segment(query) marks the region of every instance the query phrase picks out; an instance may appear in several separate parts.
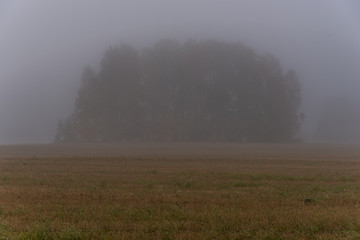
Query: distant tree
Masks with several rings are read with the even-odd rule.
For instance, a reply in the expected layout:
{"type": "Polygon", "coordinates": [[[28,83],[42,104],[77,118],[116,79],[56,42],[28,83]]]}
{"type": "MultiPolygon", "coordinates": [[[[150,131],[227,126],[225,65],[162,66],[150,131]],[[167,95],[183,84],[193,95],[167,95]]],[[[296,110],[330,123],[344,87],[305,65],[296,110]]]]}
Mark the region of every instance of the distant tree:
{"type": "Polygon", "coordinates": [[[55,139],[55,142],[59,142],[57,143],[64,142],[72,142],[76,141],[75,136],[76,131],[74,130],[73,125],[74,127],[73,122],[71,118],[69,118],[62,121],[61,119],[58,123],[57,130],[57,131],[55,139]]]}
{"type": "Polygon", "coordinates": [[[100,111],[100,107],[98,104],[98,88],[99,86],[95,72],[90,68],[92,67],[86,66],[83,72],[82,79],[82,83],[80,88],[78,92],[78,96],[76,100],[74,112],[72,118],[75,131],[76,139],[79,141],[96,141],[99,136],[99,128],[98,123],[100,111]]]}
{"type": "Polygon", "coordinates": [[[156,140],[165,140],[171,138],[176,133],[175,119],[177,119],[176,112],[176,103],[177,87],[180,75],[178,62],[179,52],[179,47],[177,42],[168,39],[164,39],[156,43],[153,48],[145,50],[143,54],[143,78],[145,90],[144,94],[146,106],[146,130],[149,139],[156,140]]]}
{"type": "Polygon", "coordinates": [[[63,142],[64,140],[64,127],[61,119],[60,121],[59,119],[56,132],[55,141],[56,142],[63,142]]]}
{"type": "Polygon", "coordinates": [[[141,140],[172,141],[236,141],[277,142],[291,141],[299,132],[303,118],[299,111],[301,100],[300,94],[301,90],[300,83],[294,70],[284,73],[277,59],[270,55],[259,55],[250,49],[239,43],[227,43],[215,41],[189,41],[182,44],[172,40],[166,39],[158,42],[152,47],[143,49],[140,54],[130,45],[122,45],[118,47],[111,47],[105,52],[98,74],[88,67],[84,71],[80,88],[72,117],[73,138],[79,141],[118,141],[141,140]]]}
{"type": "Polygon", "coordinates": [[[138,54],[130,45],[123,44],[119,47],[113,47],[108,49],[103,58],[99,75],[99,102],[101,107],[100,116],[102,139],[108,141],[127,140],[136,138],[140,138],[142,121],[142,111],[140,91],[140,85],[141,69],[138,54]]]}

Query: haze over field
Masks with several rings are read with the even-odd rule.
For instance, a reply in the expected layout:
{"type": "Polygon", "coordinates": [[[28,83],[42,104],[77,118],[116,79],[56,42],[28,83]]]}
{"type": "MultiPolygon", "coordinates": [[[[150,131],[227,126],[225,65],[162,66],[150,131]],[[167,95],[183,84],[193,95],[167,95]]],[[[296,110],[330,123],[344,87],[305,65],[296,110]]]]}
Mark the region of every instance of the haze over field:
{"type": "MultiPolygon", "coordinates": [[[[360,85],[360,31],[358,27],[360,22],[360,3],[355,0],[342,1],[326,0],[288,1],[284,0],[268,1],[237,1],[193,0],[171,1],[163,0],[145,1],[135,0],[110,1],[81,0],[77,1],[19,0],[2,0],[0,6],[0,144],[29,143],[45,143],[53,140],[58,119],[66,117],[73,111],[75,99],[79,88],[82,70],[85,65],[90,64],[97,70],[102,55],[109,45],[117,45],[123,42],[130,43],[136,47],[148,46],[163,38],[170,38],[184,41],[190,38],[199,40],[214,39],[223,41],[240,42],[262,54],[269,52],[279,59],[284,70],[295,69],[302,84],[302,110],[306,115],[301,136],[306,140],[315,140],[318,119],[321,117],[322,107],[330,98],[347,99],[351,104],[345,106],[358,106],[360,85]]],[[[359,120],[354,116],[355,123],[349,124],[356,128],[359,120]]],[[[358,111],[351,108],[348,112],[358,111]]],[[[352,140],[359,138],[352,136],[352,140]]]]}

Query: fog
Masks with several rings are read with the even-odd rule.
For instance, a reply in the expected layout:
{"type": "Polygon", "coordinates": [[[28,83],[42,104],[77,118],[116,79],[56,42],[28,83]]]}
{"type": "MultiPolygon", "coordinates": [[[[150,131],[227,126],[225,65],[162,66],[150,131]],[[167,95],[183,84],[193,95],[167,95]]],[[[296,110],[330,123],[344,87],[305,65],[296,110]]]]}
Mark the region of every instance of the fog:
{"type": "Polygon", "coordinates": [[[62,0],[1,0],[0,7],[0,144],[35,143],[45,143],[53,140],[58,120],[67,116],[72,112],[83,68],[87,64],[97,67],[105,50],[110,46],[126,42],[138,47],[150,45],[162,38],[170,38],[182,41],[189,39],[215,39],[225,41],[240,42],[260,53],[268,52],[274,55],[285,69],[295,69],[302,83],[302,110],[306,115],[301,137],[306,141],[315,141],[315,130],[322,111],[322,107],[329,98],[345,98],[360,104],[360,65],[360,5],[359,1],[315,0],[294,1],[282,0],[267,1],[263,0],[227,0],[223,1],[209,0],[155,0],[151,1],[129,0],[62,0]]]}

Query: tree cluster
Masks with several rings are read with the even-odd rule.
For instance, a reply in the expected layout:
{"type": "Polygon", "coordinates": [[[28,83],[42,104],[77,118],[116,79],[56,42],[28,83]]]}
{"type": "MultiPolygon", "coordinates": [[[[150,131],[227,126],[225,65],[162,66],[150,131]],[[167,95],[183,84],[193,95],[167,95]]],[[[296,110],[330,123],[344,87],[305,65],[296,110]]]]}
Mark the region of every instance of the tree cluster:
{"type": "Polygon", "coordinates": [[[138,51],[131,46],[124,44],[118,47],[111,47],[105,52],[98,73],[86,66],[82,76],[82,84],[79,90],[73,113],[69,119],[59,122],[56,141],[199,141],[243,141],[266,142],[283,142],[293,140],[301,126],[302,115],[298,112],[301,102],[299,81],[294,71],[284,73],[278,61],[271,55],[259,55],[250,49],[239,43],[227,43],[215,41],[189,41],[181,44],[171,40],[161,40],[151,47],[138,51]]]}

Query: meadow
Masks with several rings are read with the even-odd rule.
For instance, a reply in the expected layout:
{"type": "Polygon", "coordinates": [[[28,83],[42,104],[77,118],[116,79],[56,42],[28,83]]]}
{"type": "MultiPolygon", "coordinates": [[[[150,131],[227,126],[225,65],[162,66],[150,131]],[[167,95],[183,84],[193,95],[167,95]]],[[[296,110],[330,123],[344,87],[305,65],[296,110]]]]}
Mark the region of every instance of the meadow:
{"type": "Polygon", "coordinates": [[[97,239],[274,239],[360,239],[360,147],[353,145],[284,144],[273,145],[257,144],[210,143],[135,143],[131,144],[75,145],[38,145],[0,146],[0,239],[65,240],[97,239]]]}

